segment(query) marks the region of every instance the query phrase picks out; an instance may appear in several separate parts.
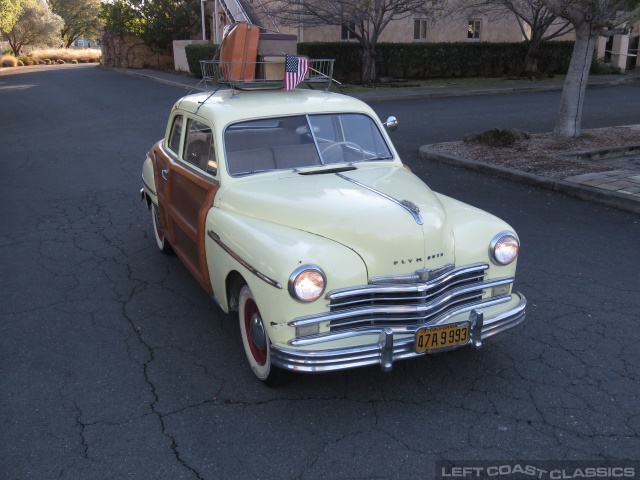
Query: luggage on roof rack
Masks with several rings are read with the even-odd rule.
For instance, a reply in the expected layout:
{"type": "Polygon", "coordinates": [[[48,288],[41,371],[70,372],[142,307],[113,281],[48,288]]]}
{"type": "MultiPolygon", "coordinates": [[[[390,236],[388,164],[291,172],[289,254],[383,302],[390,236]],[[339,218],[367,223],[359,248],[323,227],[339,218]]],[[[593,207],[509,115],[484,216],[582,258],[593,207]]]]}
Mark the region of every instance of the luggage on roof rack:
{"type": "MultiPolygon", "coordinates": [[[[249,62],[241,62],[218,60],[201,60],[202,79],[206,86],[210,83],[218,83],[227,85],[235,89],[245,90],[254,89],[275,89],[284,87],[285,66],[286,56],[282,55],[261,56],[259,61],[249,62]]],[[[308,72],[301,83],[312,84],[323,84],[328,89],[333,79],[333,71],[334,59],[310,59],[308,72]]]]}

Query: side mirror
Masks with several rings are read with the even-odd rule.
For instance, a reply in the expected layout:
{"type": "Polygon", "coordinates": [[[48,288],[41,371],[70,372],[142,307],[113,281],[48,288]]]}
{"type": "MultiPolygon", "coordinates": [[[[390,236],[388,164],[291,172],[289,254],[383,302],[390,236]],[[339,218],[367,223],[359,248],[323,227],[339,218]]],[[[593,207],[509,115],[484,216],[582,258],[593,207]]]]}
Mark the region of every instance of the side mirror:
{"type": "Polygon", "coordinates": [[[390,131],[394,131],[396,130],[398,126],[398,122],[395,116],[389,116],[384,124],[385,127],[390,131]]]}

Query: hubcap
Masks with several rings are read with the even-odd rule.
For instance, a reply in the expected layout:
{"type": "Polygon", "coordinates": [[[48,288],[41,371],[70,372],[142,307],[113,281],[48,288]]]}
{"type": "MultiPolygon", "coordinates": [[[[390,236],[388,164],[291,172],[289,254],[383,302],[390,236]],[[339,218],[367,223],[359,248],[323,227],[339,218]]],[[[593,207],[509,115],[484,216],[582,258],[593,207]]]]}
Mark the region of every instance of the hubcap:
{"type": "Polygon", "coordinates": [[[258,307],[254,301],[250,298],[245,305],[244,319],[246,340],[249,345],[251,353],[255,361],[261,366],[266,364],[268,355],[266,335],[258,307]]]}
{"type": "Polygon", "coordinates": [[[250,332],[251,338],[256,347],[260,350],[265,350],[266,346],[266,337],[264,328],[261,317],[257,314],[253,314],[250,320],[250,332]]]}

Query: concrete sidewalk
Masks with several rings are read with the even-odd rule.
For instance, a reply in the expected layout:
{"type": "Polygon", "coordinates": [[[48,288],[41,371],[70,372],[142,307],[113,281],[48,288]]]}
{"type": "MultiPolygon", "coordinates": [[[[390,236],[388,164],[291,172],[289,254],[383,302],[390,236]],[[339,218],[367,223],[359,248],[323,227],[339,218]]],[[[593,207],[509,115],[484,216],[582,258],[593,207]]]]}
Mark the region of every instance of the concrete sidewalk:
{"type": "MultiPolygon", "coordinates": [[[[418,150],[421,157],[498,176],[523,183],[564,193],[583,199],[598,202],[620,209],[640,213],[640,158],[629,157],[618,164],[619,168],[610,172],[586,174],[558,180],[509,169],[467,159],[456,158],[431,151],[426,144],[418,150]]],[[[523,85],[487,86],[458,86],[449,84],[417,88],[400,88],[353,93],[349,95],[367,102],[373,102],[452,97],[563,90],[564,79],[537,81],[523,81],[523,85]]],[[[185,89],[193,92],[211,90],[211,84],[207,87],[201,80],[188,74],[164,72],[145,69],[140,70],[112,68],[112,70],[185,89]]],[[[630,81],[640,81],[640,68],[620,75],[590,75],[588,82],[588,88],[617,85],[630,81]]],[[[640,144],[640,125],[638,125],[638,144],[640,144]]]]}

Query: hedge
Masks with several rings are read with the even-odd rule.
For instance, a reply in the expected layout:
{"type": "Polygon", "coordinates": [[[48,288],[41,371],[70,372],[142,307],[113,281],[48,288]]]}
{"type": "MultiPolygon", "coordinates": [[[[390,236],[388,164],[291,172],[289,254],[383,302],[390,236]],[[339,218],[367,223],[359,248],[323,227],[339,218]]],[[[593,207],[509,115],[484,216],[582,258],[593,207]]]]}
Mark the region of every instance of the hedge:
{"type": "Polygon", "coordinates": [[[212,60],[215,54],[218,49],[219,45],[215,44],[190,44],[185,47],[185,51],[190,72],[198,78],[202,78],[202,73],[200,65],[200,60],[212,60]]]}
{"type": "MultiPolygon", "coordinates": [[[[378,76],[407,78],[458,77],[518,75],[523,72],[526,47],[525,42],[443,42],[441,43],[378,43],[376,47],[376,63],[378,76]]],[[[307,42],[298,44],[298,53],[313,58],[335,58],[334,75],[340,81],[357,82],[360,77],[362,62],[360,44],[351,42],[307,42]]],[[[574,41],[554,41],[542,43],[538,66],[539,72],[548,74],[566,73],[570,61],[574,41]]],[[[200,60],[211,60],[220,46],[216,44],[192,44],[186,46],[185,50],[190,72],[201,79],[200,60]]]]}
{"type": "MultiPolygon", "coordinates": [[[[495,43],[491,42],[452,42],[450,43],[379,43],[376,47],[376,64],[378,76],[385,77],[420,78],[519,75],[524,69],[526,46],[524,42],[495,43]]],[[[313,58],[335,58],[334,76],[340,80],[353,82],[359,79],[362,65],[361,48],[358,43],[336,42],[310,42],[298,44],[298,52],[313,58]]],[[[566,73],[574,46],[572,41],[555,41],[542,43],[538,68],[541,73],[566,73]]]]}

